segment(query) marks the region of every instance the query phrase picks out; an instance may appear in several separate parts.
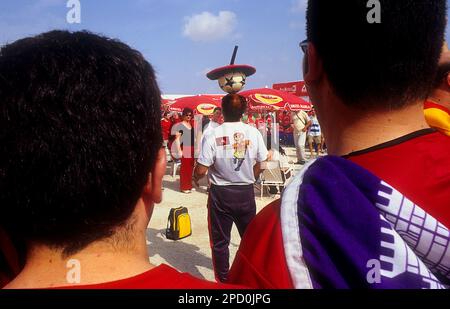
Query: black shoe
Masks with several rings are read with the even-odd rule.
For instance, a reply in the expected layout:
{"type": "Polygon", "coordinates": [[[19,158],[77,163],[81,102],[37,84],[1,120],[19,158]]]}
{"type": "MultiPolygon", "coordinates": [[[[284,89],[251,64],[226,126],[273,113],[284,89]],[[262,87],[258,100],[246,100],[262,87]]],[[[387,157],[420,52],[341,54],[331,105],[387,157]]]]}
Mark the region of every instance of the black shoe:
{"type": "Polygon", "coordinates": [[[301,165],[305,165],[306,163],[306,161],[302,160],[300,161],[299,161],[295,164],[301,165]]]}

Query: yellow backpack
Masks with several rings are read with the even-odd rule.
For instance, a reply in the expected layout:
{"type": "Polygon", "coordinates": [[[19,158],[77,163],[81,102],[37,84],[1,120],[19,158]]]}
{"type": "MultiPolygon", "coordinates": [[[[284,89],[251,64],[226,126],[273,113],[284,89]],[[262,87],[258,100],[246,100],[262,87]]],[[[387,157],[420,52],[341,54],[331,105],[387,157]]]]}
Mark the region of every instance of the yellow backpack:
{"type": "Polygon", "coordinates": [[[192,234],[190,217],[188,213],[188,209],[185,207],[181,207],[177,208],[172,208],[169,213],[167,226],[166,231],[166,238],[173,240],[179,240],[187,237],[192,234]]]}

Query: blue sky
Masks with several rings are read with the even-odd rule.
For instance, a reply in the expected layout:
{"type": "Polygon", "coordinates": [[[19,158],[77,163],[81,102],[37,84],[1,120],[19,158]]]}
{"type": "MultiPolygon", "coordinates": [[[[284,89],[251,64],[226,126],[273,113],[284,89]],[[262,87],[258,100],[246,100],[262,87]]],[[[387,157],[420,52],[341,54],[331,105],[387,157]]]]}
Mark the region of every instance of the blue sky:
{"type": "Polygon", "coordinates": [[[13,1],[0,1],[0,45],[13,41],[19,38],[53,29],[62,29],[77,30],[85,29],[119,39],[141,51],[157,72],[160,86],[164,94],[181,94],[222,93],[216,82],[208,80],[205,76],[207,71],[229,63],[234,45],[240,46],[236,63],[254,65],[257,69],[257,73],[248,79],[247,89],[270,86],[275,82],[292,81],[301,79],[301,53],[297,44],[305,38],[305,14],[306,0],[114,0],[79,0],[81,4],[81,24],[67,24],[66,15],[69,10],[66,6],[68,0],[15,0],[13,1]]]}

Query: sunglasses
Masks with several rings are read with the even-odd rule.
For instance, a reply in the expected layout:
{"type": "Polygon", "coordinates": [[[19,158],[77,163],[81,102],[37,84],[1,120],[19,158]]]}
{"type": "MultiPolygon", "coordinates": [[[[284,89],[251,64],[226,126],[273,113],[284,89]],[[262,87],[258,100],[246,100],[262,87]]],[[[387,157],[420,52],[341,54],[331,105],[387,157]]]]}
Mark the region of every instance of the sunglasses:
{"type": "Polygon", "coordinates": [[[183,116],[187,117],[192,117],[194,115],[190,114],[188,114],[183,116]]]}
{"type": "Polygon", "coordinates": [[[304,53],[306,54],[308,49],[308,42],[309,41],[305,40],[301,42],[300,41],[299,46],[304,53]]]}

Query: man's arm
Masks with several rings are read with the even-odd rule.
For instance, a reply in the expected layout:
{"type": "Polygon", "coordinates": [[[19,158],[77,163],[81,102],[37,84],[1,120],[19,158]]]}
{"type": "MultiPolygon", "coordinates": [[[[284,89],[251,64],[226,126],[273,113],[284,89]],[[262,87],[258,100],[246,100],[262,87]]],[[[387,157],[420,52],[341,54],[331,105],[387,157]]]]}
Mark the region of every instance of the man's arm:
{"type": "Polygon", "coordinates": [[[312,121],[310,119],[305,126],[303,130],[303,132],[307,132],[311,126],[312,125],[312,121]]]}
{"type": "Polygon", "coordinates": [[[194,183],[198,188],[199,186],[198,182],[204,177],[205,177],[207,173],[209,168],[197,162],[197,164],[194,171],[193,178],[194,183]]]}
{"type": "Polygon", "coordinates": [[[253,170],[255,178],[256,179],[258,179],[261,174],[263,171],[261,164],[263,162],[258,162],[254,165],[253,170]]]}
{"type": "Polygon", "coordinates": [[[258,148],[256,160],[256,164],[253,166],[253,170],[255,178],[256,179],[258,179],[261,173],[263,172],[262,163],[268,161],[269,157],[270,157],[261,134],[258,131],[257,134],[258,144],[257,146],[258,148]]]}

